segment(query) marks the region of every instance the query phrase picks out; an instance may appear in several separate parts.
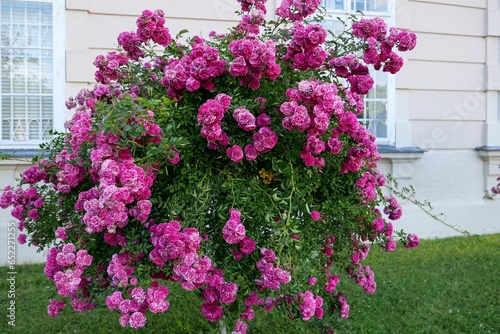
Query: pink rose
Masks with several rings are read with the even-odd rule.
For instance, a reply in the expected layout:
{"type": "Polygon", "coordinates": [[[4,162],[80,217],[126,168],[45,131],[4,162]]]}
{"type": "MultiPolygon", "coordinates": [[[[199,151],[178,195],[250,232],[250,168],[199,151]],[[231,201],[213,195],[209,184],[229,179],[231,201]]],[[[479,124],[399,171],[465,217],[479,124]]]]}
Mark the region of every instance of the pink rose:
{"type": "Polygon", "coordinates": [[[236,244],[243,240],[245,236],[246,230],[243,224],[237,220],[231,219],[229,220],[228,220],[222,232],[223,232],[223,237],[226,242],[230,244],[236,244]]]}
{"type": "Polygon", "coordinates": [[[320,219],[321,216],[319,212],[315,210],[311,212],[310,215],[312,219],[316,221],[320,219]]]}
{"type": "Polygon", "coordinates": [[[238,163],[242,161],[244,156],[243,153],[243,151],[241,147],[237,145],[235,145],[233,146],[228,148],[226,151],[227,156],[234,162],[238,163]]]}

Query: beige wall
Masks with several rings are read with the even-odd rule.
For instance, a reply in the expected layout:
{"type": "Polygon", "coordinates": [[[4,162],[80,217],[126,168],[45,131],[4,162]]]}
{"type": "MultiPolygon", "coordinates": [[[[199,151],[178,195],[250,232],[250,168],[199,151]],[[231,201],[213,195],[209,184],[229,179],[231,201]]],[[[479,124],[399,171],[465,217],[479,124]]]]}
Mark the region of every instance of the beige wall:
{"type": "MultiPolygon", "coordinates": [[[[400,183],[413,185],[420,199],[429,199],[435,207],[435,212],[447,215],[447,222],[474,233],[498,233],[499,201],[485,201],[482,196],[496,183],[495,179],[500,175],[500,151],[480,152],[475,149],[482,146],[500,146],[499,101],[500,79],[500,43],[500,2],[496,0],[397,0],[396,23],[399,28],[408,28],[418,35],[417,48],[406,55],[406,64],[396,78],[397,98],[396,136],[398,146],[418,146],[428,151],[421,157],[403,167],[410,171],[400,183]]],[[[397,227],[415,231],[425,236],[445,236],[457,233],[428,218],[408,202],[405,209],[407,213],[397,227]]],[[[400,166],[389,164],[388,170],[395,173],[400,166]]]]}
{"type": "Polygon", "coordinates": [[[491,21],[500,22],[500,16],[498,10],[498,1],[440,0],[442,1],[398,1],[401,10],[396,17],[398,27],[408,27],[418,35],[417,49],[409,53],[406,66],[397,78],[397,86],[399,90],[409,90],[405,97],[409,106],[407,118],[412,124],[411,142],[413,146],[423,146],[427,149],[471,149],[485,145],[493,146],[500,145],[500,135],[487,138],[485,130],[486,122],[498,124],[498,115],[487,115],[487,105],[498,108],[498,88],[488,84],[488,78],[497,73],[498,61],[498,24],[491,21]]]}

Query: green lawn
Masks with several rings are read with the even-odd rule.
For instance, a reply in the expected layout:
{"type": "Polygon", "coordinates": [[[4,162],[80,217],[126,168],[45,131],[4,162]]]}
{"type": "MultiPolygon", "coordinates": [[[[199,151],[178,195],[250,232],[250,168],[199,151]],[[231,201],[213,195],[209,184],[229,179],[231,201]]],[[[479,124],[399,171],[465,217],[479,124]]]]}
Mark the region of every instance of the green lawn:
{"type": "MultiPolygon", "coordinates": [[[[374,269],[378,287],[375,295],[364,295],[356,285],[349,288],[348,300],[351,306],[351,315],[349,319],[341,321],[335,326],[335,333],[500,333],[500,264],[500,233],[473,239],[462,237],[437,240],[422,240],[420,248],[409,250],[398,248],[393,254],[387,254],[375,246],[366,261],[374,269]]],[[[117,322],[118,313],[102,308],[79,314],[66,307],[59,318],[48,318],[46,311],[48,299],[55,297],[55,288],[43,275],[43,265],[25,265],[16,267],[16,327],[7,326],[8,293],[7,268],[0,268],[0,308],[3,313],[0,328],[0,333],[50,334],[55,333],[136,333],[135,329],[122,329],[117,322]]],[[[172,289],[170,297],[171,307],[165,314],[148,316],[148,324],[138,333],[217,333],[217,328],[203,319],[199,310],[199,301],[194,296],[179,289],[172,289]]],[[[248,333],[320,333],[316,326],[310,326],[306,331],[297,329],[298,322],[291,322],[279,315],[271,313],[261,315],[251,322],[248,333]]]]}

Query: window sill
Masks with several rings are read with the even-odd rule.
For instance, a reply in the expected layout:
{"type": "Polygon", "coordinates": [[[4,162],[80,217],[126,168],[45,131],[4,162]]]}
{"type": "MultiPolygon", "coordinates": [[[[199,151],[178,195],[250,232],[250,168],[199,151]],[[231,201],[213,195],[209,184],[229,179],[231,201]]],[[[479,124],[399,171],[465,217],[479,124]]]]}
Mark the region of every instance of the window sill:
{"type": "Polygon", "coordinates": [[[42,150],[40,149],[0,149],[0,156],[9,156],[4,160],[0,160],[0,165],[24,165],[31,164],[33,157],[41,154],[42,150]]]}
{"type": "Polygon", "coordinates": [[[391,165],[391,173],[394,179],[410,179],[412,176],[415,169],[414,164],[416,161],[422,158],[424,153],[427,151],[418,147],[398,147],[387,145],[378,145],[378,151],[383,159],[389,160],[391,165]]]}
{"type": "Polygon", "coordinates": [[[5,155],[11,156],[13,158],[31,158],[35,156],[40,154],[42,150],[40,149],[0,149],[0,154],[5,155]]]}

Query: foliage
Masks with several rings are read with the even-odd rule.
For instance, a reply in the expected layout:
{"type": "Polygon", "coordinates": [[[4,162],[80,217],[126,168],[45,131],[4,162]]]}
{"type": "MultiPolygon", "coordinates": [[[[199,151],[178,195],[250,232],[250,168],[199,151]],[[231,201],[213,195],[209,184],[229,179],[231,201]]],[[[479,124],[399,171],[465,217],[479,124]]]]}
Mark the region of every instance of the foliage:
{"type": "MultiPolygon", "coordinates": [[[[404,30],[388,29],[382,19],[350,19],[341,35],[331,34],[330,40],[320,23],[323,14],[311,18],[320,1],[284,1],[276,11],[278,21],[265,21],[265,1],[241,1],[241,22],[226,34],[210,33],[210,38],[192,37],[181,43],[182,33],[172,39],[161,10],[143,12],[137,21],[137,30],[118,35],[119,50],[95,58],[97,85],[91,90],[84,89],[66,104],[74,113],[67,130],[42,147],[48,154],[34,159],[34,165],[23,173],[18,188],[7,188],[0,200],[0,207],[13,206],[12,215],[19,220],[19,229],[28,233],[30,243],[48,251],[45,274],[55,285],[62,299],[49,301],[48,314],[56,317],[69,299],[77,312],[91,309],[104,300],[110,309],[121,313],[119,321],[123,327],[142,328],[146,323],[146,313],[164,313],[170,306],[166,281],[177,282],[184,290],[196,292],[201,298],[201,312],[210,322],[234,323],[234,333],[244,333],[256,309],[276,310],[297,321],[314,319],[327,330],[339,318],[347,318],[350,312],[345,293],[336,289],[338,282],[351,279],[367,293],[375,293],[374,271],[362,263],[374,241],[388,251],[394,250],[398,238],[408,249],[419,245],[417,236],[400,232],[393,236],[391,220],[399,219],[402,213],[395,198],[384,198],[380,189],[386,180],[376,167],[379,156],[374,138],[356,118],[364,109],[363,97],[374,85],[367,66],[395,74],[404,63],[394,50],[407,51],[415,46],[416,36],[404,30]]],[[[19,242],[26,242],[26,234],[20,234],[19,242]]]]}

